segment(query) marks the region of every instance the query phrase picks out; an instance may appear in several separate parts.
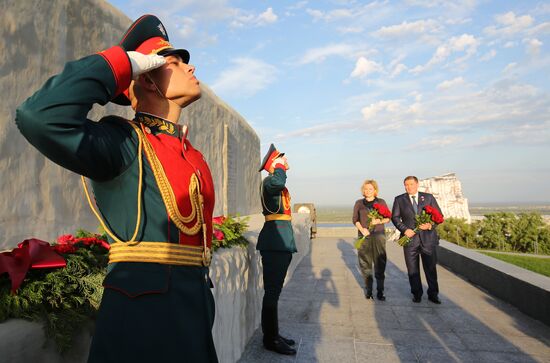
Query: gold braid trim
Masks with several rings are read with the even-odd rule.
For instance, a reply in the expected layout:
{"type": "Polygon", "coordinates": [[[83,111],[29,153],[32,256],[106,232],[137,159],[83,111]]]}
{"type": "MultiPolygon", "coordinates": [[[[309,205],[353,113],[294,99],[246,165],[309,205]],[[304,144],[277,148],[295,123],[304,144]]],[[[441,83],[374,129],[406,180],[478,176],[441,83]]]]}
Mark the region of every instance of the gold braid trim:
{"type": "Polygon", "coordinates": [[[283,220],[290,221],[292,220],[292,217],[290,215],[282,214],[268,214],[270,215],[265,215],[265,221],[283,220]]]}
{"type": "Polygon", "coordinates": [[[113,243],[109,252],[109,263],[124,262],[141,262],[156,263],[176,265],[199,266],[203,266],[203,246],[190,246],[164,242],[147,242],[143,241],[135,246],[131,246],[125,243],[113,243]]]}
{"type": "Polygon", "coordinates": [[[275,214],[279,212],[280,211],[282,195],[281,196],[280,200],[279,198],[279,203],[277,208],[276,211],[272,211],[268,208],[266,202],[265,204],[263,189],[263,180],[262,183],[260,185],[260,190],[261,202],[264,209],[271,214],[275,214]]]}
{"type": "MultiPolygon", "coordinates": [[[[137,236],[141,222],[141,206],[142,194],[143,174],[143,170],[142,151],[143,145],[142,140],[143,139],[139,138],[138,142],[138,161],[139,175],[138,180],[137,203],[137,211],[136,224],[135,229],[133,235],[129,241],[127,241],[130,245],[134,245],[140,242],[135,241],[137,236]]],[[[87,200],[92,211],[100,223],[104,230],[112,239],[118,243],[125,243],[117,237],[107,226],[99,213],[92,202],[88,188],[84,176],[81,176],[83,187],[87,200]]]]}
{"type": "Polygon", "coordinates": [[[189,184],[189,195],[192,209],[190,215],[186,216],[182,216],[177,205],[176,197],[165,173],[161,163],[156,154],[154,149],[141,129],[133,123],[130,123],[136,132],[143,145],[144,151],[148,159],[160,192],[162,198],[172,221],[181,232],[187,235],[192,236],[196,235],[202,227],[203,222],[202,213],[201,196],[199,192],[198,177],[194,174],[191,176],[189,184]],[[192,227],[188,227],[183,223],[188,223],[197,218],[192,227]]]}

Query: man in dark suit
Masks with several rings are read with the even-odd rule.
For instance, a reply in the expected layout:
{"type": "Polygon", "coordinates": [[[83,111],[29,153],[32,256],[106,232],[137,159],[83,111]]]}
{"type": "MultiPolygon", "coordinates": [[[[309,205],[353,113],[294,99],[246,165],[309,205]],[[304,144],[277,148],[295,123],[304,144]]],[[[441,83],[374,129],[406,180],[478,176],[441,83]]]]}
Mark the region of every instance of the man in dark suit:
{"type": "Polygon", "coordinates": [[[438,296],[439,290],[438,286],[436,266],[437,262],[436,247],[439,243],[439,237],[435,229],[435,225],[429,223],[421,224],[418,228],[418,233],[415,233],[416,221],[416,215],[420,214],[425,206],[431,206],[436,208],[440,213],[441,211],[434,196],[428,193],[418,192],[418,179],[414,176],[407,176],[404,180],[405,191],[407,192],[396,197],[393,204],[392,217],[392,222],[401,233],[401,237],[405,235],[413,240],[404,248],[404,254],[414,303],[420,303],[423,292],[419,267],[419,255],[421,258],[424,271],[428,285],[428,300],[436,304],[441,303],[438,296]]]}

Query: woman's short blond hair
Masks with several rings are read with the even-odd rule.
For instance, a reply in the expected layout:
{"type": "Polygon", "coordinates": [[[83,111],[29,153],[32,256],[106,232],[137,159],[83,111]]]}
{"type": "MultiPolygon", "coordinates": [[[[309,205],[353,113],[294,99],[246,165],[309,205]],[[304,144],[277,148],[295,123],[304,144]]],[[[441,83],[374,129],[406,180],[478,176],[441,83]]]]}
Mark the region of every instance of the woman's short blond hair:
{"type": "Polygon", "coordinates": [[[379,190],[378,183],[374,180],[368,179],[364,181],[360,189],[361,194],[364,196],[364,192],[363,191],[365,186],[370,184],[371,185],[374,187],[375,191],[375,196],[378,196],[379,190]]]}

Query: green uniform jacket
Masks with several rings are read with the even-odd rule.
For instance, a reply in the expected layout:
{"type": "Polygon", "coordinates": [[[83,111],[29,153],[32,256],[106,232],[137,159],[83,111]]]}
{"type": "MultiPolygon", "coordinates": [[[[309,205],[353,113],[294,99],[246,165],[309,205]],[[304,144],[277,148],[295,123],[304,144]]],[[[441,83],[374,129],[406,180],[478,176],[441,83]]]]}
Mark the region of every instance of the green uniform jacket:
{"type": "MultiPolygon", "coordinates": [[[[118,47],[113,47],[105,52],[123,53],[125,58],[117,59],[110,53],[106,55],[95,54],[67,64],[62,72],[48,80],[45,85],[17,109],[16,123],[25,138],[49,159],[67,169],[90,178],[96,201],[105,222],[120,240],[126,241],[131,238],[136,226],[139,170],[137,154],[138,140],[134,130],[124,119],[116,116],[106,116],[96,123],[86,117],[95,102],[103,106],[114,97],[121,81],[121,72],[126,62],[130,74],[131,67],[124,51],[118,47]]],[[[149,163],[143,155],[143,165],[142,218],[136,241],[165,241],[178,243],[179,230],[167,217],[166,210],[149,163]]],[[[168,274],[159,266],[158,278],[151,278],[151,273],[145,280],[126,273],[119,267],[107,277],[105,285],[115,284],[117,289],[127,290],[129,296],[139,295],[141,290],[149,292],[166,289],[168,274]],[[124,281],[123,276],[132,276],[124,281]]],[[[177,127],[176,134],[182,131],[177,127]]],[[[205,218],[212,213],[205,213],[205,218]]],[[[115,268],[111,263],[110,270],[115,268]]]]}
{"type": "MultiPolygon", "coordinates": [[[[283,168],[275,168],[274,172],[265,178],[262,183],[262,195],[263,215],[278,214],[285,214],[290,215],[290,199],[285,185],[287,177],[286,172],[283,168]]],[[[266,221],[258,237],[257,250],[274,251],[297,252],[291,221],[278,220],[266,221]]]]}

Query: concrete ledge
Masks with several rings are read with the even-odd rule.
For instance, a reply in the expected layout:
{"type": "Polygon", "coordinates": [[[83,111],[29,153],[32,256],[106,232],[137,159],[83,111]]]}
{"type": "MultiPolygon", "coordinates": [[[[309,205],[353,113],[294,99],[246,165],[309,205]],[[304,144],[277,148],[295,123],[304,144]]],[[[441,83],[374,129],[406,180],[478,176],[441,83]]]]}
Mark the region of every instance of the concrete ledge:
{"type": "Polygon", "coordinates": [[[348,227],[323,227],[318,224],[317,229],[316,237],[353,237],[357,238],[357,228],[352,226],[348,227]]]}
{"type": "Polygon", "coordinates": [[[475,251],[464,248],[441,239],[438,249],[438,263],[450,269],[455,273],[464,277],[472,283],[481,287],[493,295],[513,305],[526,314],[550,326],[550,278],[496,259],[475,251]]]}
{"type": "MultiPolygon", "coordinates": [[[[257,239],[265,218],[259,214],[250,216],[249,228],[245,235],[250,243],[247,249],[236,247],[229,249],[219,249],[214,253],[210,271],[214,286],[212,290],[216,304],[216,313],[213,331],[214,341],[220,363],[235,362],[240,358],[249,340],[259,325],[261,318],[261,307],[263,295],[263,286],[261,256],[256,249],[257,239]]],[[[0,324],[0,362],[21,363],[32,362],[55,363],[73,363],[86,362],[91,338],[89,330],[85,327],[72,350],[62,357],[56,352],[52,342],[46,341],[41,324],[18,319],[12,319],[0,324]]],[[[286,277],[285,284],[291,277],[296,267],[305,255],[309,253],[311,247],[310,232],[311,223],[308,214],[294,214],[293,225],[298,252],[294,254],[286,277]]]]}

